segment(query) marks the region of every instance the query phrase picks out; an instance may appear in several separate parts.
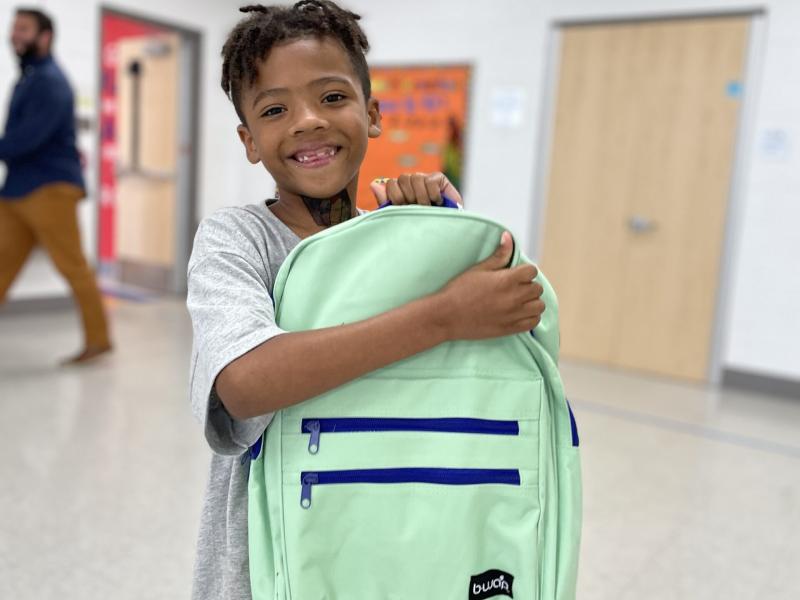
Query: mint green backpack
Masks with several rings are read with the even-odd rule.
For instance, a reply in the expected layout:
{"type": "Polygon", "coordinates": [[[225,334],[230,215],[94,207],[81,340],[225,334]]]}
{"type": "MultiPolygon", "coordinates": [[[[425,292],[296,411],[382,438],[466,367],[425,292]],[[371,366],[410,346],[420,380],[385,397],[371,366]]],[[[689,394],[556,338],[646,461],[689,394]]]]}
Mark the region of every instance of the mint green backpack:
{"type": "MultiPolygon", "coordinates": [[[[329,392],[278,412],[259,443],[251,449],[248,516],[251,587],[254,600],[475,600],[504,596],[527,600],[566,600],[575,598],[581,517],[580,474],[577,432],[557,370],[558,330],[556,297],[541,275],[547,309],[535,332],[488,340],[451,342],[386,367],[329,392]]],[[[494,252],[505,228],[469,212],[421,207],[392,207],[355,218],[303,241],[289,256],[278,274],[273,294],[278,324],[288,331],[308,330],[363,320],[438,290],[450,280],[494,252]]],[[[526,260],[516,249],[512,265],[526,260]]]]}

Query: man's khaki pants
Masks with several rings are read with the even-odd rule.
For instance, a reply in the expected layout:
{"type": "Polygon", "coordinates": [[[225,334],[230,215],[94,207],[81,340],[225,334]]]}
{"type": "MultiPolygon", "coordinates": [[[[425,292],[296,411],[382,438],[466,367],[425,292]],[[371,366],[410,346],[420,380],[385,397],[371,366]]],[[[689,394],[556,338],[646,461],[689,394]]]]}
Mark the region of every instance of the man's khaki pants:
{"type": "Polygon", "coordinates": [[[83,190],[74,184],[57,183],[41,186],[23,198],[11,200],[0,199],[0,304],[4,301],[7,292],[35,245],[39,244],[46,250],[58,270],[69,283],[81,312],[86,347],[99,347],[109,345],[109,339],[105,314],[94,274],[87,263],[82,251],[77,219],[77,204],[84,195],[83,190]]]}

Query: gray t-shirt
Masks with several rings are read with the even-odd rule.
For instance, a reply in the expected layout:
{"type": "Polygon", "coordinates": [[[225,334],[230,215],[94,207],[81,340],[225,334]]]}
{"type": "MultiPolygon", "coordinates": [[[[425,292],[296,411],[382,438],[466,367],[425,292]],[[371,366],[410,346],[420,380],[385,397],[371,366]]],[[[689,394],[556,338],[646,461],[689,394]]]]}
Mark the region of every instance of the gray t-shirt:
{"type": "Polygon", "coordinates": [[[214,384],[216,377],[226,365],[260,344],[284,332],[276,325],[272,297],[274,280],[280,266],[300,239],[263,204],[221,209],[201,223],[196,235],[188,269],[188,291],[187,304],[193,324],[194,342],[191,365],[191,403],[194,414],[204,425],[205,436],[212,450],[209,480],[202,512],[192,592],[192,600],[251,600],[248,559],[247,514],[247,489],[249,463],[242,464],[241,457],[263,432],[271,419],[271,413],[240,422],[230,416],[215,393],[214,384]]]}

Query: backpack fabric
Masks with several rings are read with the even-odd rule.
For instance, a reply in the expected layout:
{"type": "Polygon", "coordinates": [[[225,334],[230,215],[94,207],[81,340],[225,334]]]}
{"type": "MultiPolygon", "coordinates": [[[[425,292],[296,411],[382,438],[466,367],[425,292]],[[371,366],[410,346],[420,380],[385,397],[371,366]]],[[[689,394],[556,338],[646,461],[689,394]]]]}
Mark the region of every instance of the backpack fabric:
{"type": "MultiPolygon", "coordinates": [[[[555,294],[541,273],[546,311],[534,332],[487,340],[449,342],[376,371],[305,402],[277,411],[262,439],[251,449],[248,518],[251,587],[254,600],[475,600],[507,597],[529,600],[570,600],[575,598],[581,518],[581,488],[577,430],[558,372],[558,312],[555,294]]],[[[363,215],[301,241],[282,266],[273,289],[277,323],[287,331],[310,330],[360,321],[435,292],[456,276],[493,253],[505,227],[469,212],[412,206],[390,208],[363,215]]],[[[510,265],[527,261],[516,248],[510,265]]]]}

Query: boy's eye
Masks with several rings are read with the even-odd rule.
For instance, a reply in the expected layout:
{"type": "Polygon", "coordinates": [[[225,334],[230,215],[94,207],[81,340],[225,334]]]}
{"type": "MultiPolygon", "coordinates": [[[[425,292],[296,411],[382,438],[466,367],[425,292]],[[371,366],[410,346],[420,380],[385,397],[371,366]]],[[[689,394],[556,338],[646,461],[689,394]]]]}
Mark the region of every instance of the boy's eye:
{"type": "Polygon", "coordinates": [[[340,101],[346,98],[342,93],[329,93],[324,97],[323,102],[331,103],[340,101]]]}
{"type": "Polygon", "coordinates": [[[284,111],[284,108],[279,106],[274,106],[266,109],[262,114],[262,116],[274,116],[279,114],[284,111]]]}

